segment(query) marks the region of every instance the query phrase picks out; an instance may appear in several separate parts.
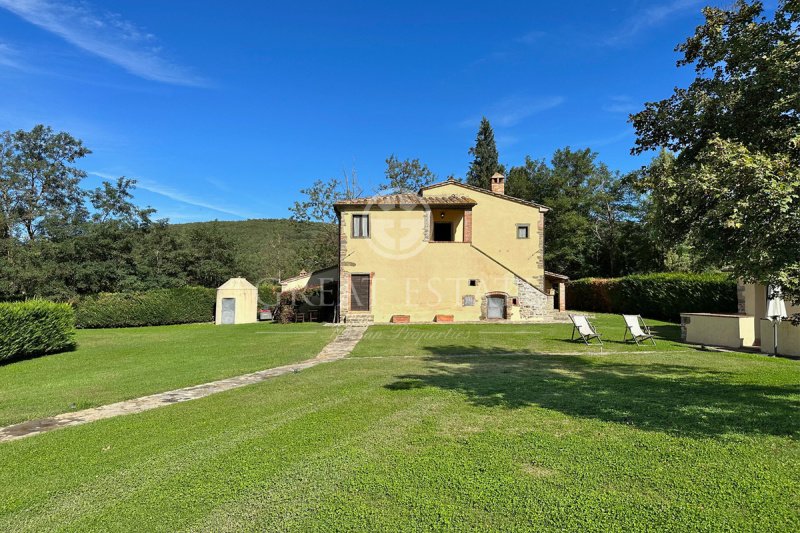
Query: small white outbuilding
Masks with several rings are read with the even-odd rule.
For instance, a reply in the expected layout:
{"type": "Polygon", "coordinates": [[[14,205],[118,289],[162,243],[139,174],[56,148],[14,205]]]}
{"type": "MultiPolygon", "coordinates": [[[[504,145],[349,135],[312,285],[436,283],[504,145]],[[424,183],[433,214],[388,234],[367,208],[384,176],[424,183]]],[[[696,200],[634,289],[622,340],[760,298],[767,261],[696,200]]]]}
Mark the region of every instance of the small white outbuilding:
{"type": "Polygon", "coordinates": [[[231,278],[217,289],[216,310],[215,324],[241,324],[257,322],[258,302],[258,289],[244,278],[231,278]]]}

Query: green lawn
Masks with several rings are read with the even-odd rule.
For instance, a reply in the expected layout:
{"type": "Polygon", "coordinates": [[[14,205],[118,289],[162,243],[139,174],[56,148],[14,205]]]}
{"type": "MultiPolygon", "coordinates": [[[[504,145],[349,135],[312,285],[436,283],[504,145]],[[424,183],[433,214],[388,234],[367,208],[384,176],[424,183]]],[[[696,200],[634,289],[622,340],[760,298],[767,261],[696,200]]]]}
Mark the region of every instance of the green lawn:
{"type": "Polygon", "coordinates": [[[800,520],[800,362],[749,354],[708,352],[659,342],[659,350],[623,350],[577,354],[581,347],[557,339],[564,326],[436,326],[449,337],[379,339],[372,335],[358,349],[360,355],[196,401],[67,429],[0,445],[0,530],[276,530],[375,530],[547,530],[798,531],[800,520]],[[483,355],[454,355],[479,346],[483,355]],[[541,344],[529,339],[543,334],[541,344]]]}
{"type": "Polygon", "coordinates": [[[78,347],[76,351],[0,365],[0,426],[187,386],[290,363],[313,357],[335,334],[337,330],[316,324],[300,324],[284,326],[269,324],[255,324],[219,327],[207,324],[96,330],[80,330],[77,337],[78,347]]]}
{"type": "Polygon", "coordinates": [[[407,325],[381,325],[371,327],[364,339],[352,354],[358,356],[415,355],[442,354],[507,354],[511,353],[542,354],[560,354],[653,351],[685,351],[694,349],[680,342],[680,326],[662,321],[645,320],[657,338],[657,346],[652,346],[649,341],[639,347],[631,341],[622,342],[626,327],[620,315],[597,314],[592,316],[591,321],[605,341],[601,348],[595,339],[592,346],[586,346],[580,338],[571,343],[572,322],[557,324],[465,324],[453,326],[445,324],[407,325]]]}

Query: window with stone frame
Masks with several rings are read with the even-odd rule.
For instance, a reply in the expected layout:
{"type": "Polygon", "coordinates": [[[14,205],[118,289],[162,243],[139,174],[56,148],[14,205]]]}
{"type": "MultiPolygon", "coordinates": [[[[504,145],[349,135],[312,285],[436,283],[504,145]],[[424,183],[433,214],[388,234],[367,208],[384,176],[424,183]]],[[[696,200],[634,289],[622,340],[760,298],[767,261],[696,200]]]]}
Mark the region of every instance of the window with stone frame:
{"type": "Polygon", "coordinates": [[[369,219],[369,215],[363,214],[353,214],[352,217],[352,238],[369,238],[370,228],[369,219]]]}

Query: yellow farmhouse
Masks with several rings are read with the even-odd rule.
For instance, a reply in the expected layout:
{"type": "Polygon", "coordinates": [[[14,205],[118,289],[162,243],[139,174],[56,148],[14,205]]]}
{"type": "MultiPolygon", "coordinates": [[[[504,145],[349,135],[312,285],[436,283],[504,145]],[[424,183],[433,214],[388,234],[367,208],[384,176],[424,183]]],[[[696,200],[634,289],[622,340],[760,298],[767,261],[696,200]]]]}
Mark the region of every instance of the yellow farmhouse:
{"type": "Polygon", "coordinates": [[[425,187],[416,194],[396,194],[346,200],[335,204],[339,222],[338,315],[343,322],[407,322],[504,320],[517,321],[545,320],[553,315],[555,286],[559,287],[559,307],[563,312],[565,276],[545,272],[543,256],[545,215],[548,207],[504,195],[505,176],[497,174],[492,177],[492,190],[486,190],[450,180],[425,187]]]}

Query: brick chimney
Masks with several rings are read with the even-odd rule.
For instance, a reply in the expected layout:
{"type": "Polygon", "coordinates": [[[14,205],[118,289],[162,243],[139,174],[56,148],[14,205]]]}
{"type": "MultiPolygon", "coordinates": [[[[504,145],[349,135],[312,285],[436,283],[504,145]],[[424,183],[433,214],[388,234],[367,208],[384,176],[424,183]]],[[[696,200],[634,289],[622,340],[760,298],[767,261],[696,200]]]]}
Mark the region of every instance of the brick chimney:
{"type": "Polygon", "coordinates": [[[495,173],[490,179],[491,183],[491,191],[495,193],[501,194],[505,194],[505,178],[503,174],[499,173],[495,173]]]}

